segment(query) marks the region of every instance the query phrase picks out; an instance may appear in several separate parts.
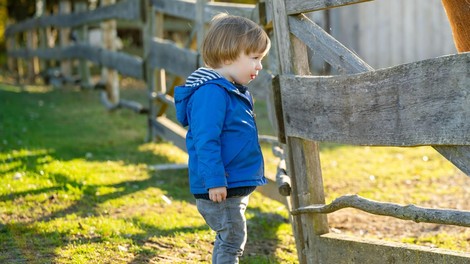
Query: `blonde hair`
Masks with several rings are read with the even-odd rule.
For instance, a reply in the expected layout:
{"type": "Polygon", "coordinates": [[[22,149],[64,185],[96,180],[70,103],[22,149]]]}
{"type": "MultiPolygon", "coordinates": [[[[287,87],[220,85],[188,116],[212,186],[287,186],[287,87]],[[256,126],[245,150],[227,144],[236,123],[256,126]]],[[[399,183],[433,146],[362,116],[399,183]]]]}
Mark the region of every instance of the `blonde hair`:
{"type": "Polygon", "coordinates": [[[244,17],[229,15],[225,13],[222,13],[217,15],[212,19],[211,24],[203,43],[202,48],[202,56],[205,64],[209,67],[214,68],[218,68],[226,61],[234,61],[238,58],[242,51],[246,54],[255,53],[265,53],[271,46],[270,40],[266,32],[256,23],[244,17]]]}

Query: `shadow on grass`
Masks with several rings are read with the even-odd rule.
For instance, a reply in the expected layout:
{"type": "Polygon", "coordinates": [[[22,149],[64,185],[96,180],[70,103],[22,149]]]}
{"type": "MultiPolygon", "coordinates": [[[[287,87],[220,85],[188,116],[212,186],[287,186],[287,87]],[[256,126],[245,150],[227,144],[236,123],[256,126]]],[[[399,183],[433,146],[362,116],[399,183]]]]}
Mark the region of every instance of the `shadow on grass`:
{"type": "MultiPolygon", "coordinates": [[[[0,168],[0,180],[5,175],[21,171],[40,175],[41,167],[53,160],[67,161],[77,159],[83,159],[91,152],[93,157],[86,160],[95,162],[120,161],[130,165],[172,163],[166,156],[137,150],[138,145],[143,143],[143,139],[146,132],[146,118],[125,110],[109,113],[98,103],[97,94],[91,92],[55,91],[45,93],[9,92],[0,89],[2,100],[0,107],[0,134],[5,135],[0,143],[0,162],[7,165],[0,168]]],[[[0,253],[0,260],[10,263],[24,263],[25,258],[30,261],[54,260],[57,256],[57,248],[70,244],[103,243],[103,237],[70,237],[67,232],[47,232],[33,228],[34,223],[47,222],[70,215],[85,217],[100,215],[99,205],[111,200],[153,188],[161,189],[174,200],[194,203],[194,199],[189,192],[187,174],[185,170],[171,171],[171,177],[162,173],[151,173],[151,177],[141,180],[126,181],[115,184],[86,184],[72,179],[62,174],[48,174],[54,186],[0,194],[0,201],[9,204],[19,203],[19,206],[30,206],[23,201],[28,196],[44,197],[42,201],[33,202],[35,211],[26,215],[21,219],[15,219],[15,214],[0,218],[1,252],[7,250],[8,254],[0,253]],[[73,188],[79,189],[83,196],[62,209],[56,210],[46,208],[57,199],[56,192],[73,188]],[[97,196],[97,189],[104,188],[112,188],[119,191],[97,196]]],[[[254,207],[256,218],[250,221],[252,233],[249,238],[249,254],[264,255],[272,255],[277,246],[275,231],[280,224],[285,221],[281,216],[262,212],[254,207]]],[[[146,243],[155,243],[148,239],[184,233],[195,233],[202,230],[209,230],[206,225],[187,228],[163,229],[134,219],[136,225],[143,229],[145,234],[122,237],[131,239],[133,244],[143,248],[146,243]]],[[[155,252],[142,250],[131,263],[147,263],[157,256],[155,252]]],[[[249,256],[244,263],[256,263],[249,261],[249,256]]]]}

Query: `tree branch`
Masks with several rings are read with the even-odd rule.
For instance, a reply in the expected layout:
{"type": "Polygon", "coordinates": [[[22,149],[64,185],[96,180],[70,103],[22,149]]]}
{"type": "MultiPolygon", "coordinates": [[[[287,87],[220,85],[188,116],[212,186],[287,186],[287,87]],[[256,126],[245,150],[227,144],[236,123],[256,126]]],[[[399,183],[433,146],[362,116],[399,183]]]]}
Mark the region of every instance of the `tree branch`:
{"type": "Polygon", "coordinates": [[[346,195],[338,198],[328,205],[312,205],[296,209],[291,213],[294,215],[309,213],[331,213],[347,207],[354,208],[373,214],[380,215],[389,216],[405,220],[411,220],[418,223],[421,222],[461,226],[470,227],[470,211],[461,211],[449,209],[435,209],[419,207],[414,205],[409,205],[403,206],[396,204],[373,201],[356,195],[346,195]]]}

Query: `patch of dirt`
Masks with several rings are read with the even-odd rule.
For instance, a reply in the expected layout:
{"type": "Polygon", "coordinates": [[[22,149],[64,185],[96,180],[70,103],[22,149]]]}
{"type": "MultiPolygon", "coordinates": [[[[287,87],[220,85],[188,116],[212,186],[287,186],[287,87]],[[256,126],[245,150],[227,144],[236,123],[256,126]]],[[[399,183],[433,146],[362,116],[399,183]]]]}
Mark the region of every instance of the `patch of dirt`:
{"type": "MultiPolygon", "coordinates": [[[[425,223],[417,223],[413,221],[403,220],[385,216],[379,216],[367,213],[359,210],[349,208],[337,211],[328,215],[328,220],[331,232],[355,236],[355,237],[381,239],[397,242],[404,242],[404,239],[419,241],[418,245],[448,249],[448,245],[442,245],[442,243],[446,243],[445,239],[450,240],[454,237],[454,242],[461,239],[457,251],[470,252],[470,228],[457,226],[425,223]],[[437,235],[442,236],[442,241],[439,239],[429,239],[429,237],[437,235]]],[[[459,210],[470,211],[470,178],[461,173],[455,175],[446,179],[438,180],[433,183],[444,189],[453,190],[458,185],[460,190],[444,194],[430,195],[431,199],[422,204],[416,204],[417,206],[426,208],[459,210]]]]}

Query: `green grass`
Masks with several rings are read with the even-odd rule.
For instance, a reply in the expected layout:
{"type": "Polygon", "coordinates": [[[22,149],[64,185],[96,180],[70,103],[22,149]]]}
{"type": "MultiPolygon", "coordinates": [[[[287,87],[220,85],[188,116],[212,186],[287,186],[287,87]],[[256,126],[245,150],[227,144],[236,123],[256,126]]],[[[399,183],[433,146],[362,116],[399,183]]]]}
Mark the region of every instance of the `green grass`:
{"type": "MultiPolygon", "coordinates": [[[[99,103],[99,93],[71,88],[56,90],[40,86],[26,86],[22,88],[0,83],[0,181],[0,263],[155,263],[164,262],[179,263],[208,262],[214,236],[198,213],[193,198],[189,193],[186,170],[152,171],[148,165],[185,162],[188,156],[168,142],[145,143],[147,118],[125,109],[109,112],[99,103]]],[[[251,232],[245,256],[241,263],[294,263],[296,259],[295,247],[287,212],[281,204],[256,194],[252,198],[247,215],[251,232]]],[[[124,89],[121,94],[122,98],[141,100],[145,92],[137,89],[124,89]]]]}
{"type": "MultiPolygon", "coordinates": [[[[0,87],[0,199],[0,263],[192,263],[197,262],[208,263],[214,235],[207,227],[195,208],[193,197],[189,194],[186,170],[152,171],[148,165],[185,162],[188,156],[168,142],[145,143],[147,118],[125,109],[109,112],[100,104],[98,92],[67,88],[55,90],[41,86],[19,87],[2,83],[0,87]]],[[[355,193],[370,199],[406,204],[411,203],[432,207],[453,207],[469,210],[467,201],[470,197],[470,180],[454,168],[430,147],[407,148],[357,147],[322,143],[321,158],[327,203],[340,195],[355,193]]],[[[297,254],[287,211],[282,205],[255,192],[247,211],[249,237],[242,263],[297,263],[297,254]]],[[[419,234],[384,236],[388,240],[466,251],[470,250],[468,243],[470,232],[466,229],[435,229],[428,231],[421,228],[419,234]]],[[[331,226],[347,234],[357,235],[361,227],[359,223],[348,221],[352,227],[348,229],[334,215],[329,218],[331,226]]],[[[145,102],[144,91],[137,89],[122,89],[121,97],[145,102]]],[[[270,153],[269,146],[263,146],[269,173],[274,173],[277,160],[270,153]]],[[[265,121],[260,121],[260,131],[268,134],[272,132],[265,121]]],[[[375,228],[384,233],[389,227],[385,222],[375,228]]],[[[257,107],[258,119],[263,116],[260,103],[257,107]]],[[[370,237],[378,237],[371,230],[370,237]]]]}

